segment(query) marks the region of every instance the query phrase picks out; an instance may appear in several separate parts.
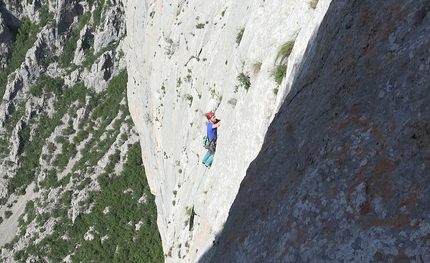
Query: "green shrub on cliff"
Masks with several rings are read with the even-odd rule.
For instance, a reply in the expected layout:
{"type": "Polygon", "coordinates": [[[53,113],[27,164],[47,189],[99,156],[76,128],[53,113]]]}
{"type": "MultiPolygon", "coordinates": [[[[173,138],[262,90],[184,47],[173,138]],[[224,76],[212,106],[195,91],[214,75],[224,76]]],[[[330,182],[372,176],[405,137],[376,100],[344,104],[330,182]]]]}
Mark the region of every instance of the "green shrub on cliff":
{"type": "Polygon", "coordinates": [[[280,63],[283,63],[283,60],[287,58],[291,53],[295,43],[295,40],[290,40],[282,45],[279,49],[277,54],[275,58],[275,63],[280,59],[281,59],[280,63]]]}
{"type": "Polygon", "coordinates": [[[67,67],[73,60],[76,48],[77,48],[77,42],[79,38],[79,31],[77,30],[72,30],[72,31],[68,33],[68,39],[65,43],[62,55],[60,57],[60,61],[63,67],[67,67]]]}
{"type": "Polygon", "coordinates": [[[239,81],[239,86],[242,86],[247,92],[248,90],[249,89],[251,85],[250,78],[248,75],[243,72],[242,72],[237,76],[237,80],[239,81]]]}
{"type": "Polygon", "coordinates": [[[244,32],[245,28],[240,28],[237,34],[236,39],[236,44],[239,46],[241,42],[244,32]]]}
{"type": "Polygon", "coordinates": [[[311,0],[309,3],[309,4],[312,9],[316,9],[318,2],[318,0],[311,0]]]}
{"type": "Polygon", "coordinates": [[[0,96],[3,97],[3,96],[7,82],[7,76],[20,66],[23,61],[24,61],[27,50],[32,47],[37,38],[37,34],[40,30],[39,26],[33,23],[28,17],[23,17],[21,26],[18,30],[18,33],[12,47],[12,52],[9,58],[8,64],[6,68],[1,70],[0,75],[0,96]]]}
{"type": "Polygon", "coordinates": [[[295,43],[295,40],[290,40],[282,45],[279,49],[274,61],[275,67],[272,71],[272,75],[274,78],[275,82],[279,85],[281,84],[285,76],[287,68],[287,63],[286,59],[288,58],[291,53],[295,43]]]}
{"type": "MultiPolygon", "coordinates": [[[[38,184],[41,188],[64,187],[73,181],[72,190],[68,190],[60,195],[62,202],[57,203],[51,213],[39,214],[27,211],[28,215],[41,226],[55,217],[55,231],[37,243],[30,244],[27,249],[15,252],[15,260],[23,262],[32,256],[47,258],[53,262],[60,262],[70,254],[72,262],[163,262],[164,258],[156,222],[157,214],[154,198],[149,189],[141,158],[140,143],[130,144],[125,161],[121,157],[118,149],[109,159],[109,163],[105,169],[105,173],[96,179],[100,189],[96,191],[89,191],[88,186],[94,183],[94,178],[85,175],[85,171],[91,175],[92,169],[107,152],[119,135],[120,125],[124,123],[133,125],[124,118],[129,115],[127,103],[122,103],[126,97],[127,72],[123,71],[111,80],[107,89],[99,94],[93,93],[82,84],[71,87],[62,87],[62,97],[55,103],[56,113],[50,117],[42,112],[39,117],[41,130],[36,130],[34,140],[25,142],[23,152],[34,151],[36,157],[40,156],[45,140],[55,128],[63,124],[60,117],[74,112],[72,105],[81,105],[89,112],[85,119],[86,124],[81,126],[81,133],[91,134],[90,138],[81,151],[82,157],[72,168],[73,172],[59,180],[57,173],[68,163],[69,159],[76,155],[75,144],[70,143],[69,136],[78,132],[68,133],[58,137],[58,142],[62,143],[62,157],[53,161],[53,169],[45,172],[46,178],[38,184]],[[78,203],[80,211],[88,211],[80,214],[72,223],[69,213],[77,192],[88,191],[87,196],[78,203]],[[119,162],[125,162],[121,174],[115,174],[115,167],[119,162]],[[106,127],[111,124],[116,128],[110,133],[106,127]],[[84,239],[85,235],[90,235],[95,239],[84,239]],[[91,102],[84,103],[86,97],[91,99],[91,102]],[[103,134],[108,134],[104,140],[100,139],[103,134]]],[[[37,158],[33,158],[28,154],[28,161],[24,161],[20,172],[26,176],[25,180],[14,183],[15,187],[22,187],[32,181],[39,164],[37,158]]],[[[43,89],[38,89],[36,93],[45,96],[52,94],[43,89]]],[[[22,221],[21,235],[24,231],[29,222],[22,221]]],[[[15,240],[6,247],[11,247],[15,240]]]]}
{"type": "Polygon", "coordinates": [[[71,255],[72,262],[164,262],[160,236],[156,225],[157,213],[154,198],[149,189],[142,164],[140,147],[139,143],[135,143],[129,149],[126,163],[124,165],[124,169],[120,175],[112,176],[106,174],[98,178],[101,191],[93,192],[87,197],[94,205],[90,206],[91,212],[82,214],[73,222],[67,217],[67,207],[57,207],[55,214],[59,221],[52,236],[42,240],[38,244],[34,244],[34,249],[21,251],[17,256],[16,260],[26,260],[31,255],[48,258],[54,262],[62,261],[67,255],[71,255]],[[146,199],[145,204],[140,201],[142,196],[146,199]],[[83,239],[88,233],[92,238],[83,239]],[[67,239],[62,238],[67,235],[67,239]]]}
{"type": "Polygon", "coordinates": [[[277,66],[276,67],[273,71],[272,74],[276,83],[279,85],[281,84],[284,78],[286,73],[287,65],[283,64],[281,64],[277,66]]]}

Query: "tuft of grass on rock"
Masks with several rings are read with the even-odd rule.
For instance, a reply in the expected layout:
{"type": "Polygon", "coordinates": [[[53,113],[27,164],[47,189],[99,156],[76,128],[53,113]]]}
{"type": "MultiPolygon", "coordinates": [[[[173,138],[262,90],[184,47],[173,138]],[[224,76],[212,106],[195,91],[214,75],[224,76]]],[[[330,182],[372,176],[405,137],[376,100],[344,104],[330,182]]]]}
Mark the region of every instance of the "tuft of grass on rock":
{"type": "Polygon", "coordinates": [[[252,70],[254,75],[258,74],[260,71],[261,70],[262,62],[255,62],[252,66],[252,70]]]}
{"type": "Polygon", "coordinates": [[[245,90],[249,91],[247,90],[249,89],[251,85],[250,78],[249,76],[242,72],[237,76],[237,80],[239,81],[240,85],[241,86],[245,88],[245,90]]]}
{"type": "Polygon", "coordinates": [[[316,7],[318,3],[319,0],[311,0],[309,3],[309,4],[312,9],[316,9],[316,7]]]}
{"type": "Polygon", "coordinates": [[[232,105],[233,109],[235,107],[237,103],[237,99],[235,98],[231,98],[227,103],[231,105],[232,105]]]}
{"type": "Polygon", "coordinates": [[[284,59],[288,57],[291,53],[294,46],[295,40],[290,40],[282,45],[279,50],[275,58],[275,64],[280,58],[282,63],[284,59]]]}
{"type": "Polygon", "coordinates": [[[238,46],[240,45],[244,32],[245,28],[240,28],[236,37],[236,42],[238,46]]]}
{"type": "Polygon", "coordinates": [[[290,40],[282,45],[279,49],[274,61],[275,67],[272,73],[276,83],[279,85],[282,83],[283,79],[285,76],[287,67],[286,58],[288,58],[292,51],[294,46],[295,40],[290,40]]]}
{"type": "Polygon", "coordinates": [[[273,71],[272,74],[274,78],[276,83],[279,85],[282,83],[283,79],[284,78],[286,73],[287,65],[283,64],[281,64],[277,66],[276,67],[273,71]]]}

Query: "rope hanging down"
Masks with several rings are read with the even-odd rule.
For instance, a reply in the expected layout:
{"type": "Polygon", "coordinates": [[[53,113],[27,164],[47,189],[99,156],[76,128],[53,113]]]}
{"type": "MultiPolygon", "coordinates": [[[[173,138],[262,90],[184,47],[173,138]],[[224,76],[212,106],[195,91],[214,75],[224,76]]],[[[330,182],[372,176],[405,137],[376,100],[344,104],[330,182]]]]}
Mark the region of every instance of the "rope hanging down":
{"type": "Polygon", "coordinates": [[[194,221],[194,216],[197,215],[194,210],[194,204],[195,196],[200,186],[207,169],[207,167],[206,167],[201,177],[198,185],[193,195],[192,202],[192,208],[189,223],[190,221],[189,228],[189,230],[190,232],[193,227],[194,221]]]}

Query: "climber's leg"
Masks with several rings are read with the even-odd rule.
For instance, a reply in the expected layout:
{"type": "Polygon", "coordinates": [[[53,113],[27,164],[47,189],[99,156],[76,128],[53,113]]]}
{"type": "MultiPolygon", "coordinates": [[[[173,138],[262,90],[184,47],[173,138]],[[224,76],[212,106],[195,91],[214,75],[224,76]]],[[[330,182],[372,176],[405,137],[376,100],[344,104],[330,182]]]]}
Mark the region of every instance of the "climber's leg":
{"type": "Polygon", "coordinates": [[[202,161],[203,164],[205,164],[208,159],[209,158],[211,154],[209,150],[205,155],[202,161]]]}
{"type": "Polygon", "coordinates": [[[213,161],[214,155],[215,154],[210,154],[207,159],[206,158],[205,165],[206,167],[210,167],[213,161]]]}

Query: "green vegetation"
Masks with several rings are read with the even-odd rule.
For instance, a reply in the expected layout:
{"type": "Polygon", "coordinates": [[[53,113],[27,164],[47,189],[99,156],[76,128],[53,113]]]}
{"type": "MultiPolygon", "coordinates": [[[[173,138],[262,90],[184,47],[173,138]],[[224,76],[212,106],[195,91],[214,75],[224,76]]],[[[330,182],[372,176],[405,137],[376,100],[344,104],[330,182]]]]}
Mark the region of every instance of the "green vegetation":
{"type": "Polygon", "coordinates": [[[238,46],[240,45],[244,32],[245,28],[240,28],[236,37],[236,42],[238,46]]]}
{"type": "MultiPolygon", "coordinates": [[[[17,254],[15,260],[24,261],[31,255],[42,257],[46,257],[54,262],[62,261],[67,255],[72,254],[72,262],[164,262],[161,246],[161,241],[156,224],[156,209],[154,199],[147,184],[141,158],[139,143],[135,143],[129,150],[127,161],[121,174],[113,177],[107,174],[100,177],[98,181],[102,189],[98,192],[91,192],[89,198],[94,204],[90,213],[82,214],[76,218],[74,223],[65,216],[70,202],[70,192],[62,197],[66,198],[64,207],[59,206],[52,216],[58,219],[53,235],[44,239],[39,244],[34,244],[17,254]],[[139,200],[142,196],[146,196],[146,204],[140,204],[139,200]],[[92,235],[93,239],[83,239],[86,234],[92,235]],[[135,225],[141,225],[138,229],[135,225]],[[63,236],[69,237],[65,240],[63,236]]],[[[45,218],[40,217],[39,221],[43,222],[49,219],[49,214],[45,218]]],[[[35,210],[29,206],[28,210],[35,210]]]]}
{"type": "Polygon", "coordinates": [[[85,49],[84,50],[84,54],[85,52],[86,59],[82,64],[83,67],[89,68],[93,65],[97,58],[101,57],[102,54],[109,50],[115,50],[115,49],[119,44],[119,42],[115,42],[111,43],[106,47],[105,47],[95,54],[93,53],[94,51],[94,46],[93,48],[94,40],[93,38],[89,38],[88,41],[89,47],[85,49]]]}
{"type": "Polygon", "coordinates": [[[175,43],[171,38],[167,37],[165,37],[165,39],[166,45],[164,49],[165,49],[165,53],[168,57],[170,59],[173,55],[175,52],[176,47],[177,49],[178,43],[175,43]]]}
{"type": "Polygon", "coordinates": [[[227,9],[225,9],[221,12],[221,15],[223,18],[227,9]]]}
{"type": "Polygon", "coordinates": [[[186,215],[187,217],[191,216],[192,211],[192,207],[186,206],[185,210],[186,208],[186,215]]]}
{"type": "Polygon", "coordinates": [[[92,114],[88,117],[87,122],[83,128],[88,134],[92,134],[92,137],[86,142],[85,146],[80,153],[86,157],[79,160],[74,166],[74,170],[80,170],[86,165],[95,166],[97,163],[109,149],[119,134],[119,126],[125,119],[126,115],[122,114],[120,119],[114,119],[122,112],[128,112],[127,105],[121,105],[121,102],[126,95],[127,73],[124,71],[110,81],[107,91],[98,94],[94,94],[90,97],[88,107],[92,110],[92,114]],[[115,129],[103,140],[99,138],[106,133],[106,127],[112,123],[115,129]]]}
{"type": "Polygon", "coordinates": [[[192,73],[191,69],[188,69],[188,74],[185,78],[185,82],[190,83],[191,83],[192,77],[191,75],[192,73]]]}
{"type": "Polygon", "coordinates": [[[203,29],[205,25],[204,23],[200,23],[196,25],[196,28],[199,29],[203,29]]]}
{"type": "MultiPolygon", "coordinates": [[[[7,196],[0,199],[0,204],[9,206],[0,219],[0,223],[12,216],[13,203],[8,203],[8,196],[13,194],[22,195],[30,184],[35,183],[34,191],[39,193],[40,197],[26,204],[25,212],[19,218],[19,231],[13,240],[1,248],[13,253],[15,261],[21,262],[46,260],[50,262],[63,262],[68,255],[71,262],[164,262],[161,243],[156,223],[157,214],[154,198],[150,192],[141,158],[140,143],[124,145],[133,128],[126,98],[127,72],[123,71],[111,79],[106,89],[98,92],[85,86],[83,82],[65,85],[63,72],[78,69],[78,76],[83,68],[72,64],[81,30],[88,24],[88,31],[83,40],[86,59],[83,63],[84,68],[90,65],[106,51],[113,50],[115,64],[118,57],[114,50],[119,44],[115,42],[94,54],[93,29],[101,24],[105,5],[113,5],[108,1],[88,0],[91,12],[86,12],[68,29],[64,28],[61,38],[66,38],[60,57],[52,55],[61,53],[55,47],[41,45],[37,50],[40,74],[31,75],[29,90],[17,90],[19,96],[11,95],[15,98],[10,104],[4,125],[6,130],[1,139],[0,156],[5,157],[10,155],[10,140],[17,135],[20,140],[16,163],[3,163],[16,169],[16,173],[5,176],[8,181],[7,196]],[[44,73],[47,66],[57,60],[60,74],[56,77],[44,73]],[[16,245],[25,234],[26,249],[16,251],[16,245]],[[100,164],[105,157],[108,161],[104,169],[100,164]],[[27,231],[30,224],[39,232],[27,231]],[[44,231],[47,236],[38,235],[44,231]],[[120,147],[129,151],[119,151],[120,147]]],[[[46,24],[54,26],[53,14],[49,12],[43,2],[41,7],[36,6],[43,21],[40,25],[33,24],[29,18],[23,18],[21,27],[18,31],[8,58],[8,65],[0,71],[0,96],[4,94],[7,82],[15,77],[14,71],[23,64],[27,52],[34,44],[41,26],[46,24]]],[[[174,52],[176,46],[172,41],[170,49],[174,52]]],[[[192,95],[184,97],[192,103],[192,95]]]]}
{"type": "Polygon", "coordinates": [[[74,92],[69,90],[63,91],[63,81],[57,79],[53,79],[46,77],[44,77],[39,79],[35,86],[29,90],[31,94],[39,94],[43,93],[49,96],[58,95],[63,95],[61,100],[57,101],[56,106],[56,111],[52,118],[48,117],[47,113],[43,113],[37,118],[32,119],[24,128],[21,132],[20,135],[22,141],[21,152],[27,157],[21,159],[21,165],[16,174],[11,180],[8,186],[8,193],[10,194],[20,189],[24,189],[33,181],[36,171],[39,166],[39,157],[41,154],[44,142],[57,126],[61,124],[61,119],[67,111],[71,102],[80,96],[79,91],[74,92]],[[31,124],[39,124],[35,130],[32,140],[30,140],[31,124]]]}
{"type": "Polygon", "coordinates": [[[59,80],[54,80],[46,77],[39,79],[34,88],[29,89],[34,94],[40,94],[42,93],[49,97],[54,93],[60,98],[54,105],[56,110],[54,115],[50,117],[46,112],[42,112],[28,123],[21,132],[20,135],[22,141],[21,152],[27,157],[21,159],[21,165],[16,174],[11,180],[8,189],[9,195],[20,188],[25,189],[28,184],[32,182],[39,166],[39,160],[45,140],[53,133],[56,127],[62,124],[61,118],[70,110],[74,110],[71,106],[75,101],[84,104],[85,95],[87,92],[84,86],[77,85],[72,88],[63,87],[63,82],[59,80]],[[33,132],[31,129],[32,125],[37,125],[33,132]],[[32,140],[30,140],[30,132],[34,133],[32,140]]]}
{"type": "Polygon", "coordinates": [[[284,78],[286,73],[287,65],[285,64],[280,64],[279,66],[278,64],[272,73],[272,74],[274,78],[276,83],[279,85],[281,84],[284,78]]]}
{"type": "Polygon", "coordinates": [[[64,83],[64,81],[60,78],[58,78],[54,79],[46,75],[41,75],[37,81],[34,85],[30,87],[30,94],[33,96],[40,97],[45,94],[54,95],[61,95],[64,83]]]}
{"type": "MultiPolygon", "coordinates": [[[[193,56],[190,57],[188,61],[184,64],[184,65],[186,68],[188,64],[192,59],[196,59],[196,61],[200,61],[200,58],[193,55],[193,56]]],[[[192,70],[188,69],[188,72],[191,73],[191,71],[192,70]]],[[[205,61],[205,59],[202,60],[205,61]]]]}
{"type": "Polygon", "coordinates": [[[16,39],[12,47],[12,53],[6,68],[1,70],[0,75],[0,96],[3,97],[5,90],[8,75],[10,74],[20,66],[25,59],[25,55],[28,49],[32,47],[37,38],[37,34],[40,29],[38,25],[32,23],[28,17],[23,17],[21,26],[19,29],[17,34],[16,39]]]}
{"type": "Polygon", "coordinates": [[[60,58],[60,61],[63,67],[67,67],[72,61],[73,60],[75,51],[77,47],[77,42],[79,38],[79,31],[77,30],[72,30],[72,31],[68,33],[68,39],[65,43],[64,47],[63,52],[60,58]]]}
{"type": "MultiPolygon", "coordinates": [[[[45,257],[54,262],[62,261],[66,255],[72,254],[72,262],[163,262],[161,243],[156,223],[156,209],[154,199],[147,184],[142,164],[140,147],[138,142],[130,147],[121,175],[114,175],[114,166],[121,162],[119,149],[109,158],[110,163],[105,169],[106,173],[97,179],[102,190],[89,193],[87,199],[79,203],[82,210],[91,209],[90,213],[80,214],[73,223],[68,216],[74,191],[65,191],[51,213],[38,214],[34,203],[28,203],[26,208],[27,220],[20,219],[22,233],[25,233],[25,227],[33,220],[42,225],[53,217],[56,221],[54,233],[36,244],[34,243],[27,248],[15,254],[15,260],[22,262],[33,256],[45,257]],[[83,238],[87,232],[94,236],[93,240],[83,238]],[[142,204],[138,201],[144,195],[147,203],[142,204]],[[104,213],[107,206],[110,212],[104,213]]],[[[61,116],[75,112],[77,108],[86,107],[87,114],[79,132],[74,131],[69,124],[62,136],[57,137],[56,142],[62,144],[61,155],[53,159],[52,163],[55,167],[51,170],[45,172],[45,179],[38,185],[43,188],[64,187],[72,181],[80,182],[75,186],[75,191],[82,191],[92,183],[92,179],[84,174],[91,174],[93,166],[102,158],[119,134],[119,124],[126,122],[124,117],[129,115],[127,104],[120,104],[126,96],[127,73],[124,71],[111,80],[106,91],[96,94],[81,84],[70,87],[64,86],[61,81],[44,77],[29,91],[37,97],[48,97],[58,95],[59,100],[55,103],[56,113],[50,117],[44,112],[38,113],[23,131],[23,154],[29,157],[23,159],[21,167],[8,190],[12,192],[17,189],[23,189],[33,180],[39,165],[38,159],[46,139],[51,135],[55,128],[62,125],[61,116]],[[93,134],[81,151],[83,158],[73,165],[73,173],[58,180],[57,174],[77,152],[75,143],[71,143],[68,137],[76,135],[74,142],[78,143],[88,138],[89,133],[93,134]],[[109,123],[116,127],[104,140],[100,140],[109,123]],[[40,125],[35,129],[33,140],[29,140],[30,129],[37,121],[40,125]],[[76,139],[79,135],[84,138],[76,139]]],[[[5,247],[11,247],[16,238],[5,247]]],[[[5,217],[10,216],[9,212],[5,217]]]]}
{"type": "Polygon", "coordinates": [[[81,31],[84,27],[89,21],[91,17],[91,12],[87,12],[77,18],[79,19],[79,28],[81,31]]]}
{"type": "Polygon", "coordinates": [[[318,3],[319,0],[311,0],[309,3],[309,4],[312,9],[316,9],[316,7],[318,3]]]}
{"type": "Polygon", "coordinates": [[[193,101],[193,96],[190,94],[186,94],[182,97],[185,97],[183,98],[189,102],[189,106],[191,106],[193,101]]]}
{"type": "Polygon", "coordinates": [[[283,44],[280,48],[275,58],[275,64],[280,58],[281,60],[280,62],[282,63],[284,59],[286,59],[291,53],[294,46],[295,40],[291,40],[283,44]]]}
{"type": "Polygon", "coordinates": [[[48,5],[44,5],[39,9],[40,13],[40,23],[41,21],[40,28],[41,28],[47,24],[49,24],[53,27],[57,26],[56,25],[56,21],[54,19],[54,13],[49,12],[49,10],[48,5]]]}
{"type": "Polygon", "coordinates": [[[105,1],[106,0],[97,0],[98,5],[97,6],[93,13],[93,19],[94,23],[93,27],[95,28],[96,27],[100,24],[102,12],[104,7],[105,1]]]}
{"type": "Polygon", "coordinates": [[[237,80],[239,81],[239,86],[241,86],[245,88],[245,90],[249,91],[247,90],[249,89],[251,85],[250,78],[249,76],[242,72],[237,76],[237,80]]]}
{"type": "Polygon", "coordinates": [[[13,214],[12,211],[8,210],[7,211],[6,210],[4,214],[6,219],[8,218],[13,214]]]}
{"type": "Polygon", "coordinates": [[[231,105],[232,105],[233,109],[235,107],[237,103],[237,99],[235,98],[231,98],[227,103],[231,105]]]}
{"type": "Polygon", "coordinates": [[[152,20],[153,19],[155,14],[155,10],[154,10],[150,12],[150,16],[152,20]]]}
{"type": "Polygon", "coordinates": [[[173,246],[171,246],[168,253],[166,253],[168,254],[164,256],[166,257],[172,257],[172,252],[173,246]]]}
{"type": "Polygon", "coordinates": [[[149,113],[146,113],[145,116],[145,123],[148,124],[153,124],[152,118],[151,117],[149,113]]]}
{"type": "MultiPolygon", "coordinates": [[[[275,82],[279,85],[281,84],[285,76],[287,68],[287,64],[286,60],[289,56],[291,53],[294,46],[295,40],[291,40],[283,44],[280,48],[275,58],[275,67],[272,72],[275,82]]],[[[275,95],[277,92],[276,90],[275,95]]]]}

